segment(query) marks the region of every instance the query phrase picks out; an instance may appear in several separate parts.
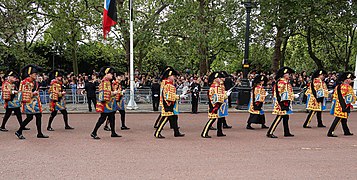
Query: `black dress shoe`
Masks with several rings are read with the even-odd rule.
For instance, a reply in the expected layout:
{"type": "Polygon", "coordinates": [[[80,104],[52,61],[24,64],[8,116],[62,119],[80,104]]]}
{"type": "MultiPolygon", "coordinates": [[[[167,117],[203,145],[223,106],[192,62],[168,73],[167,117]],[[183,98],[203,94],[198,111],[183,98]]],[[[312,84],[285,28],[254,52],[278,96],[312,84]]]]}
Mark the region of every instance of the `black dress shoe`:
{"type": "Polygon", "coordinates": [[[211,136],[207,135],[205,136],[200,136],[203,138],[211,138],[211,136]]]}
{"type": "Polygon", "coordinates": [[[43,134],[39,134],[38,133],[37,138],[49,138],[49,136],[43,134]]]}
{"type": "Polygon", "coordinates": [[[303,126],[303,128],[311,128],[311,126],[303,126]]]}
{"type": "Polygon", "coordinates": [[[223,129],[231,129],[232,127],[233,126],[225,125],[227,126],[223,126],[223,129]]]}
{"type": "Polygon", "coordinates": [[[173,137],[184,137],[186,135],[182,133],[178,133],[173,135],[175,136],[173,137]]]}
{"type": "Polygon", "coordinates": [[[131,128],[129,128],[125,126],[124,126],[120,128],[122,129],[120,130],[129,130],[131,128]]]}
{"type": "Polygon", "coordinates": [[[93,139],[99,139],[101,138],[96,135],[92,133],[91,136],[93,139]]]}
{"type": "Polygon", "coordinates": [[[65,129],[68,130],[73,130],[74,128],[70,126],[66,126],[65,129]]]}
{"type": "Polygon", "coordinates": [[[209,130],[217,130],[217,128],[211,127],[210,126],[209,130]]]}
{"type": "Polygon", "coordinates": [[[266,136],[270,138],[279,138],[273,134],[267,134],[266,136]]]}
{"type": "Polygon", "coordinates": [[[343,135],[348,136],[352,136],[354,134],[352,133],[346,133],[343,135]]]}
{"type": "Polygon", "coordinates": [[[263,124],[261,127],[263,129],[268,129],[269,127],[263,124]]]}
{"type": "Polygon", "coordinates": [[[116,134],[112,134],[111,137],[123,137],[119,135],[115,133],[116,134]]]}
{"type": "Polygon", "coordinates": [[[247,124],[246,129],[254,130],[255,128],[252,127],[248,125],[247,124]]]}
{"type": "Polygon", "coordinates": [[[155,138],[157,138],[161,139],[166,138],[160,134],[155,138]]]}
{"type": "Polygon", "coordinates": [[[0,128],[0,131],[6,132],[9,131],[5,128],[0,128]]]}
{"type": "Polygon", "coordinates": [[[53,131],[55,130],[51,127],[47,127],[47,130],[49,131],[53,131]]]}
{"type": "Polygon", "coordinates": [[[21,134],[16,131],[15,134],[19,139],[25,139],[25,137],[21,134]]]}
{"type": "Polygon", "coordinates": [[[327,134],[328,137],[339,137],[337,135],[331,134],[327,134]]]}
{"type": "Polygon", "coordinates": [[[290,134],[284,134],[284,137],[294,137],[294,135],[289,133],[290,134]]]}
{"type": "Polygon", "coordinates": [[[320,124],[316,127],[323,127],[323,128],[327,126],[324,126],[326,125],[320,124]]]}
{"type": "Polygon", "coordinates": [[[221,133],[216,135],[219,137],[223,137],[227,135],[225,134],[221,133]]]}
{"type": "Polygon", "coordinates": [[[22,129],[24,130],[29,130],[31,129],[26,127],[24,128],[22,129]]]}
{"type": "Polygon", "coordinates": [[[111,129],[107,126],[105,126],[104,129],[106,131],[111,131],[111,129]]]}

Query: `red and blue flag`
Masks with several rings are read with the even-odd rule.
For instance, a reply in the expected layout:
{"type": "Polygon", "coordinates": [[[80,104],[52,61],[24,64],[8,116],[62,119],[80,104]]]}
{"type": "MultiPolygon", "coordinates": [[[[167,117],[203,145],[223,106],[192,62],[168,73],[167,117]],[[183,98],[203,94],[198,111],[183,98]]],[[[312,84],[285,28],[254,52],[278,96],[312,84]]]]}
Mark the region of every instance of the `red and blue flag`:
{"type": "Polygon", "coordinates": [[[103,19],[103,33],[104,39],[106,39],[106,35],[110,32],[111,26],[114,26],[117,22],[117,15],[116,0],[104,0],[104,4],[103,19]]]}

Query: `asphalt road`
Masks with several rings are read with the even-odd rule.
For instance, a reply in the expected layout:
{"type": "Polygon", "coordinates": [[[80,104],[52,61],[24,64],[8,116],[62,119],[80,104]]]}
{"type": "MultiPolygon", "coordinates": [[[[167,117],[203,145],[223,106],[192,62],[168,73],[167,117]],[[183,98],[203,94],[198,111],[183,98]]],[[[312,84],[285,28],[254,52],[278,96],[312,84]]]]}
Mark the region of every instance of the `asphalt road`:
{"type": "MultiPolygon", "coordinates": [[[[120,130],[120,116],[117,112],[117,132],[124,137],[118,138],[111,138],[109,133],[101,129],[97,134],[103,139],[95,140],[89,137],[99,115],[95,114],[70,114],[70,123],[76,130],[64,130],[63,120],[60,113],[53,122],[54,133],[45,130],[48,120],[48,113],[43,116],[43,130],[45,134],[50,135],[50,139],[36,139],[35,120],[29,124],[31,131],[24,131],[25,140],[20,140],[13,134],[19,125],[13,115],[7,125],[8,132],[0,132],[0,179],[264,179],[357,179],[357,113],[353,112],[348,122],[351,132],[356,132],[356,136],[344,136],[340,125],[335,132],[340,137],[330,138],[325,135],[334,117],[326,113],[323,114],[324,122],[327,128],[316,128],[316,118],[312,119],[312,129],[303,129],[302,125],[307,115],[306,113],[297,113],[290,116],[290,128],[295,137],[285,138],[282,131],[282,122],[278,127],[275,134],[280,138],[271,140],[265,136],[267,129],[260,129],[256,124],[257,130],[246,130],[245,125],[249,113],[231,113],[227,121],[233,128],[223,130],[227,137],[217,137],[214,131],[210,131],[211,139],[202,139],[200,134],[207,120],[207,113],[194,114],[180,114],[179,119],[180,130],[187,135],[182,138],[173,138],[173,131],[168,128],[168,123],[162,134],[167,138],[163,139],[157,139],[153,137],[154,130],[152,126],[158,114],[152,113],[127,114],[127,126],[132,129],[125,131],[120,130]]],[[[268,127],[274,118],[272,114],[267,114],[266,118],[268,127]]]]}

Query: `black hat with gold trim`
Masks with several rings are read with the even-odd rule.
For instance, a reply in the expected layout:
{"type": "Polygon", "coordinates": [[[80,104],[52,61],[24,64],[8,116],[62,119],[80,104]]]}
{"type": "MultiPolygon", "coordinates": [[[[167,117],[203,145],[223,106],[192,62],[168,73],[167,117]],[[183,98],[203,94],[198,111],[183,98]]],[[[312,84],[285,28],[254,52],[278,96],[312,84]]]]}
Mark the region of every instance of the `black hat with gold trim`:
{"type": "Polygon", "coordinates": [[[260,82],[264,81],[264,85],[267,83],[268,79],[266,76],[262,75],[257,75],[254,79],[252,83],[253,83],[253,85],[259,84],[260,82]]]}
{"type": "Polygon", "coordinates": [[[50,79],[54,79],[58,77],[63,77],[64,75],[64,71],[60,70],[56,69],[58,70],[55,70],[51,71],[48,75],[50,79]]]}
{"type": "Polygon", "coordinates": [[[211,85],[216,78],[223,78],[224,76],[221,72],[215,71],[217,72],[213,72],[209,75],[208,80],[208,84],[211,85]]]}
{"type": "Polygon", "coordinates": [[[21,71],[21,75],[22,79],[24,79],[28,77],[30,77],[28,76],[34,73],[38,73],[42,71],[43,69],[40,67],[36,65],[31,64],[29,65],[28,65],[22,68],[21,71]]]}
{"type": "Polygon", "coordinates": [[[103,77],[107,74],[109,74],[109,73],[114,75],[115,71],[115,69],[113,67],[109,66],[105,66],[101,68],[99,72],[99,77],[103,77]]]}
{"type": "Polygon", "coordinates": [[[221,72],[224,77],[225,78],[231,77],[230,76],[226,71],[221,71],[221,72]]]}
{"type": "Polygon", "coordinates": [[[167,67],[163,73],[162,74],[162,78],[160,79],[165,79],[172,75],[176,75],[175,76],[179,75],[179,74],[176,70],[171,67],[167,67]]]}
{"type": "Polygon", "coordinates": [[[312,77],[313,79],[319,77],[321,75],[327,75],[327,72],[325,70],[321,69],[317,70],[315,70],[312,75],[312,77]]]}
{"type": "Polygon", "coordinates": [[[19,74],[15,71],[11,70],[8,70],[5,75],[5,77],[12,76],[16,78],[19,78],[19,74]]]}
{"type": "Polygon", "coordinates": [[[355,80],[354,79],[356,78],[354,74],[350,72],[345,72],[341,74],[338,79],[341,83],[342,82],[347,79],[355,80]]]}
{"type": "Polygon", "coordinates": [[[275,79],[277,80],[283,77],[285,73],[286,74],[291,74],[295,72],[294,70],[289,67],[283,67],[279,69],[276,74],[275,79]]]}

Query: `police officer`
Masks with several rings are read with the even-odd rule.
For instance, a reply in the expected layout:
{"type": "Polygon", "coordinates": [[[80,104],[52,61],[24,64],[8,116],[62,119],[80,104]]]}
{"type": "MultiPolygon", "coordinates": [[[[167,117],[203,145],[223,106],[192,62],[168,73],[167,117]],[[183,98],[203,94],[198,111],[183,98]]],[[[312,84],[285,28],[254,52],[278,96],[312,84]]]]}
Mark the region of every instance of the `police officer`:
{"type": "Polygon", "coordinates": [[[21,101],[23,108],[23,110],[26,114],[26,119],[22,122],[20,127],[18,131],[15,132],[15,135],[20,139],[25,139],[25,138],[22,133],[22,132],[28,123],[33,120],[33,116],[35,116],[36,120],[36,124],[38,135],[37,133],[37,138],[48,138],[48,136],[43,134],[41,129],[42,117],[42,105],[40,99],[38,82],[36,82],[37,77],[37,73],[39,73],[42,69],[42,68],[35,65],[29,65],[24,67],[21,71],[23,81],[22,79],[19,90],[19,100],[21,101]]]}
{"type": "Polygon", "coordinates": [[[198,112],[198,108],[199,94],[201,90],[201,86],[197,81],[197,77],[195,77],[194,76],[193,81],[190,86],[191,95],[192,101],[191,100],[192,108],[192,113],[197,114],[198,112]]]}
{"type": "Polygon", "coordinates": [[[350,132],[350,131],[347,124],[347,120],[349,116],[350,112],[353,107],[352,104],[356,103],[356,96],[350,83],[352,83],[355,78],[355,76],[350,72],[345,72],[339,76],[338,84],[335,88],[333,96],[332,104],[330,113],[335,116],[335,118],[327,134],[328,137],[338,137],[334,133],[335,130],[337,125],[341,122],[345,137],[346,136],[350,136],[354,134],[350,132]]]}
{"type": "Polygon", "coordinates": [[[286,137],[290,137],[294,136],[294,135],[290,133],[288,122],[289,122],[289,115],[293,113],[292,110],[292,101],[294,100],[294,96],[292,86],[289,81],[291,74],[295,72],[295,71],[288,67],[282,67],[277,71],[275,79],[278,82],[274,85],[273,94],[273,100],[274,98],[273,105],[274,105],[273,114],[277,115],[275,119],[269,129],[267,133],[267,137],[272,138],[278,138],[273,133],[280,122],[282,118],[283,120],[284,132],[284,136],[286,137]]]}
{"type": "Polygon", "coordinates": [[[153,107],[153,111],[158,111],[160,99],[160,85],[156,79],[155,78],[151,86],[152,98],[153,107]]]}
{"type": "MultiPolygon", "coordinates": [[[[9,70],[5,75],[6,80],[3,82],[2,87],[2,99],[5,101],[4,105],[5,111],[5,115],[4,115],[2,124],[0,128],[0,132],[1,131],[7,132],[8,131],[5,127],[7,122],[10,117],[12,112],[15,114],[20,125],[21,127],[22,119],[20,107],[21,106],[20,102],[18,98],[18,84],[19,78],[18,74],[14,71],[13,70],[9,70]]],[[[24,130],[29,130],[29,128],[25,128],[24,130]]]]}
{"type": "Polygon", "coordinates": [[[92,112],[92,107],[91,103],[92,105],[92,102],[95,108],[97,102],[96,99],[96,86],[94,82],[93,81],[92,76],[89,76],[88,78],[88,82],[85,83],[85,85],[84,90],[85,88],[88,104],[89,113],[90,112],[92,112]]]}

